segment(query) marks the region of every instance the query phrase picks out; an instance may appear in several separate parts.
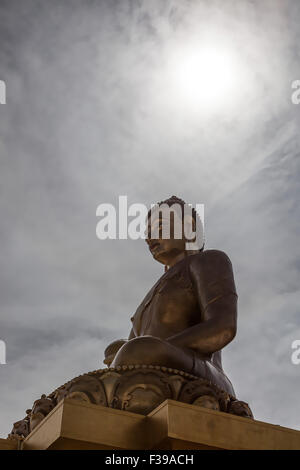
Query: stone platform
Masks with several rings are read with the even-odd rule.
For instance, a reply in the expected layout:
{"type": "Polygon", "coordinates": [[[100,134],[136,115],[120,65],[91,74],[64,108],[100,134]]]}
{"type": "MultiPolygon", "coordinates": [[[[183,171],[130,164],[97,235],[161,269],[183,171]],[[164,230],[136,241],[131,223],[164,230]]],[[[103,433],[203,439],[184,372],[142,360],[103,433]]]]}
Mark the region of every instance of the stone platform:
{"type": "MultiPolygon", "coordinates": [[[[143,415],[97,405],[72,399],[66,398],[59,403],[35,428],[19,447],[25,450],[62,449],[66,450],[93,449],[97,450],[120,449],[130,450],[137,449],[175,450],[214,449],[243,450],[291,450],[300,449],[300,432],[290,429],[230,414],[172,400],[166,400],[147,415],[143,415]]],[[[13,440],[0,440],[0,449],[17,449],[17,443],[13,440]]]]}
{"type": "Polygon", "coordinates": [[[238,400],[211,382],[183,371],[162,366],[140,365],[125,365],[114,368],[101,369],[84,374],[69,381],[47,396],[43,395],[33,403],[32,409],[27,410],[25,419],[15,422],[10,436],[26,438],[64,398],[71,398],[83,402],[140,414],[147,415],[164,401],[170,399],[244,417],[253,418],[252,413],[247,403],[238,400]]]}

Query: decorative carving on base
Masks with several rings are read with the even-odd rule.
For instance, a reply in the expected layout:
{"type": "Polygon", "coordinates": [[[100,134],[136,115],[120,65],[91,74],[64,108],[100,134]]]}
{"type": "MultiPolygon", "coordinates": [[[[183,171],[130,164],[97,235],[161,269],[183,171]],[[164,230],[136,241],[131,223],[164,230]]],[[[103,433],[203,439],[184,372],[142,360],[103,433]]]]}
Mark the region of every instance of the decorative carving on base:
{"type": "Polygon", "coordinates": [[[93,371],[75,378],[58,388],[48,396],[44,395],[34,402],[32,410],[27,410],[27,416],[22,420],[14,423],[13,429],[9,437],[19,436],[25,438],[63,398],[70,398],[85,402],[146,415],[167,399],[177,400],[186,403],[249,418],[254,418],[248,404],[238,400],[208,381],[179,370],[161,366],[128,365],[93,371]]]}

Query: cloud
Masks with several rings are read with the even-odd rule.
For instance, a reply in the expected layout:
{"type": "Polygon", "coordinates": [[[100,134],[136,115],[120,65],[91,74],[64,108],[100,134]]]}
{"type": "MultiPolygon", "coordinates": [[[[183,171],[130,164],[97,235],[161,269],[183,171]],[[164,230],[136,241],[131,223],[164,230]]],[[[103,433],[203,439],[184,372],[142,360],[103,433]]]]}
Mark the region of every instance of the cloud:
{"type": "Polygon", "coordinates": [[[206,246],[225,250],[232,258],[239,295],[239,328],[237,338],[224,352],[224,365],[241,399],[249,401],[258,419],[299,428],[297,391],[300,369],[290,363],[291,342],[299,337],[299,208],[299,107],[291,105],[291,82],[299,77],[299,5],[297,1],[264,1],[223,2],[151,1],[72,2],[22,1],[1,2],[1,77],[7,84],[7,104],[0,109],[1,191],[1,250],[0,254],[1,338],[7,342],[7,365],[0,367],[1,434],[5,434],[39,395],[48,392],[75,375],[101,367],[102,351],[110,340],[128,335],[130,325],[129,319],[145,294],[162,272],[162,267],[153,262],[143,241],[100,242],[95,235],[97,205],[102,202],[117,203],[119,195],[127,194],[129,201],[149,204],[175,194],[189,202],[206,204],[206,246]],[[236,54],[242,79],[230,105],[205,114],[198,107],[189,108],[176,94],[169,57],[174,57],[181,44],[200,44],[204,37],[224,42],[236,54]]]}

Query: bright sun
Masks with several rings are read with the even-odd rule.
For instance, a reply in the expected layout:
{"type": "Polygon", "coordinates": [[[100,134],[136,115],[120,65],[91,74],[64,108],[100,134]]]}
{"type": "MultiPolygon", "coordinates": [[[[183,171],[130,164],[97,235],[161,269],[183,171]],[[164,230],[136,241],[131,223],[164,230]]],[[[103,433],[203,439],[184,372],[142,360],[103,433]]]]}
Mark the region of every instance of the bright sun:
{"type": "Polygon", "coordinates": [[[210,46],[202,46],[197,47],[186,47],[176,50],[176,55],[174,54],[169,63],[170,80],[170,84],[179,101],[191,110],[192,108],[204,111],[212,111],[219,110],[231,104],[237,93],[238,81],[239,75],[238,62],[232,50],[224,48],[222,45],[210,46]]]}

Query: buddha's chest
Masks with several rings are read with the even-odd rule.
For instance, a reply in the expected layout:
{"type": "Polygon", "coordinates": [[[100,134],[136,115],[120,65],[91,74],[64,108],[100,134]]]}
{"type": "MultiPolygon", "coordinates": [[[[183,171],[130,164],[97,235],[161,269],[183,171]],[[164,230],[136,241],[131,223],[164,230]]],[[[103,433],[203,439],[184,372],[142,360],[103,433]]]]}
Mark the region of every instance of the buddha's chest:
{"type": "Polygon", "coordinates": [[[175,269],[171,272],[166,273],[153,287],[146,296],[138,308],[135,314],[132,318],[134,331],[137,336],[151,335],[163,338],[167,337],[193,325],[199,320],[199,315],[196,296],[188,272],[186,272],[185,266],[181,266],[181,269],[175,269]]]}

